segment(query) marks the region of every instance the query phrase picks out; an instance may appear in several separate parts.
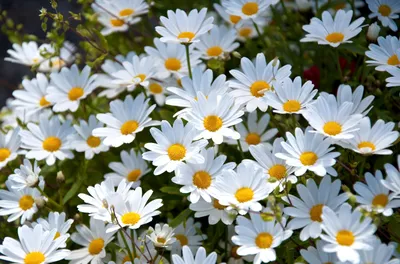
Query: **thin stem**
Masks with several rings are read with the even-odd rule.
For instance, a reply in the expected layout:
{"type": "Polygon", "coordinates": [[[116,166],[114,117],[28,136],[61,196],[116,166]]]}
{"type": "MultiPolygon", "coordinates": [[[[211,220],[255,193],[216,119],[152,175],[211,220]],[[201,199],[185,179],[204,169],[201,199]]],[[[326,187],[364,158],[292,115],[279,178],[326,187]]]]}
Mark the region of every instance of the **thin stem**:
{"type": "Polygon", "coordinates": [[[187,63],[189,73],[189,77],[192,78],[191,64],[190,61],[189,47],[191,43],[185,43],[184,45],[186,49],[186,53],[187,63]]]}
{"type": "Polygon", "coordinates": [[[242,159],[246,158],[244,157],[244,153],[239,139],[238,138],[237,142],[239,150],[241,154],[242,159]]]}
{"type": "Polygon", "coordinates": [[[133,256],[129,246],[125,237],[125,236],[124,232],[122,228],[120,228],[119,231],[121,235],[123,242],[128,252],[129,257],[131,261],[132,263],[134,259],[134,256],[133,256]]]}
{"type": "Polygon", "coordinates": [[[50,204],[56,208],[56,210],[61,211],[63,211],[63,207],[56,202],[45,194],[45,193],[39,186],[35,187],[38,189],[42,196],[46,197],[49,204],[50,204]]]}
{"type": "Polygon", "coordinates": [[[253,19],[252,22],[255,28],[257,33],[263,44],[265,50],[265,52],[267,48],[267,44],[261,33],[261,32],[257,24],[253,19]]]}
{"type": "Polygon", "coordinates": [[[225,254],[226,260],[229,260],[227,247],[229,239],[228,228],[228,226],[225,226],[225,231],[226,235],[225,233],[226,237],[225,246],[224,251],[225,249],[225,254]]]}

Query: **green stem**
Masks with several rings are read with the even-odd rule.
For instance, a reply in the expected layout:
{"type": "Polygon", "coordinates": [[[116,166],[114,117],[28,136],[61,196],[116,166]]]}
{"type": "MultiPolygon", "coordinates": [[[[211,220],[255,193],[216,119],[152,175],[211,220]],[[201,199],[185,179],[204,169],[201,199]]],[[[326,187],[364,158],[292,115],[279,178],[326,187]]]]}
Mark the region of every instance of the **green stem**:
{"type": "Polygon", "coordinates": [[[339,71],[339,76],[342,83],[343,83],[344,77],[343,79],[343,74],[342,69],[340,63],[340,59],[339,52],[337,49],[335,50],[336,58],[334,58],[336,62],[338,73],[339,71]]]}
{"type": "Polygon", "coordinates": [[[244,153],[239,139],[238,138],[237,142],[239,149],[239,150],[241,154],[242,159],[245,159],[244,153]]]}
{"type": "Polygon", "coordinates": [[[46,197],[47,198],[47,202],[53,206],[58,211],[63,211],[63,207],[56,202],[45,194],[45,193],[39,186],[35,187],[38,189],[42,196],[46,197]]]}
{"type": "Polygon", "coordinates": [[[267,48],[267,44],[261,33],[261,32],[258,26],[253,19],[252,22],[255,28],[257,33],[263,44],[265,50],[265,52],[267,48]]]}
{"type": "Polygon", "coordinates": [[[189,77],[192,78],[192,73],[190,60],[189,47],[191,43],[186,43],[184,44],[185,46],[186,52],[187,64],[189,73],[189,77]]]}
{"type": "Polygon", "coordinates": [[[227,263],[229,259],[227,247],[229,239],[228,228],[228,226],[225,226],[225,234],[226,238],[225,245],[224,251],[225,249],[225,257],[227,261],[227,263]]]}
{"type": "Polygon", "coordinates": [[[129,246],[125,237],[124,230],[123,232],[122,228],[120,228],[119,231],[122,238],[124,244],[128,252],[128,255],[132,263],[133,263],[134,258],[131,251],[129,246]]]}

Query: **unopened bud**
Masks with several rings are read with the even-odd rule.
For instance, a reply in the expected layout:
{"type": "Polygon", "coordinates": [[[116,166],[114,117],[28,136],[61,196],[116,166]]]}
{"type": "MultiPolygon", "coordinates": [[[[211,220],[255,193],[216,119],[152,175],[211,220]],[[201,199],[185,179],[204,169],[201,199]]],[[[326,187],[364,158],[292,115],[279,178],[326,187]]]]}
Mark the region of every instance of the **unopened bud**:
{"type": "Polygon", "coordinates": [[[275,220],[275,215],[271,213],[265,212],[263,213],[260,214],[260,215],[263,221],[271,221],[275,220]]]}
{"type": "Polygon", "coordinates": [[[377,39],[379,35],[380,30],[380,26],[375,22],[376,23],[372,23],[368,28],[367,35],[367,39],[372,42],[375,42],[377,39]]]}
{"type": "Polygon", "coordinates": [[[105,208],[109,208],[109,207],[108,203],[106,199],[103,199],[102,201],[104,209],[105,208]]]}
{"type": "Polygon", "coordinates": [[[34,201],[38,208],[43,208],[45,206],[46,202],[44,198],[40,196],[40,197],[35,198],[35,199],[34,201]]]}
{"type": "Polygon", "coordinates": [[[60,171],[57,173],[56,180],[58,184],[60,184],[64,182],[65,181],[65,177],[62,171],[60,171]]]}
{"type": "Polygon", "coordinates": [[[81,217],[80,214],[76,213],[73,218],[74,220],[74,222],[80,222],[81,217]]]}
{"type": "Polygon", "coordinates": [[[277,57],[276,56],[273,60],[272,65],[273,67],[277,66],[279,62],[279,58],[277,57]]]}
{"type": "Polygon", "coordinates": [[[232,55],[237,58],[241,59],[242,57],[240,53],[236,51],[232,52],[232,55]]]}

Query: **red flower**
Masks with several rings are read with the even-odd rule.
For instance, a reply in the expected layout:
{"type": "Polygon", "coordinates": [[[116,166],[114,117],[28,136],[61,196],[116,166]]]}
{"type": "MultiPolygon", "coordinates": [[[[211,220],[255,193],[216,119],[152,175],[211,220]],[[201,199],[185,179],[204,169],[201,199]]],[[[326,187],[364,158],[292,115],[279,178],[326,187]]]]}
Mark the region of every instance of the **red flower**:
{"type": "Polygon", "coordinates": [[[308,69],[304,70],[303,73],[304,78],[311,81],[314,84],[315,88],[318,88],[320,84],[320,69],[315,65],[314,65],[308,69]]]}
{"type": "Polygon", "coordinates": [[[356,69],[356,63],[354,61],[350,61],[350,63],[344,58],[343,57],[339,57],[339,62],[343,73],[344,73],[349,70],[351,75],[354,74],[354,73],[356,69]]]}

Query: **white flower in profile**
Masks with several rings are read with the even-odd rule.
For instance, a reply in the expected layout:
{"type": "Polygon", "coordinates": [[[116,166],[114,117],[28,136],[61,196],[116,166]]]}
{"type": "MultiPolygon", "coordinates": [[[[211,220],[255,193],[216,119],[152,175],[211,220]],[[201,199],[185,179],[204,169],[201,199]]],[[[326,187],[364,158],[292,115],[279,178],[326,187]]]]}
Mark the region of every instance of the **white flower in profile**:
{"type": "MultiPolygon", "coordinates": [[[[237,39],[242,42],[246,42],[247,41],[258,37],[258,34],[256,29],[252,21],[248,20],[241,20],[244,22],[238,24],[235,28],[236,28],[238,34],[237,35],[237,39]]],[[[260,24],[257,20],[256,22],[259,28],[260,33],[263,34],[263,28],[265,24],[263,20],[260,24]]]]}
{"type": "Polygon", "coordinates": [[[19,134],[20,133],[20,129],[21,128],[17,127],[11,130],[10,130],[5,134],[4,134],[0,132],[0,169],[6,166],[8,162],[9,162],[17,158],[19,151],[19,150],[21,143],[21,138],[19,134]]]}
{"type": "MultiPolygon", "coordinates": [[[[372,108],[371,104],[376,96],[370,95],[363,99],[364,89],[363,85],[358,85],[353,93],[351,86],[343,84],[339,85],[336,98],[339,106],[343,105],[345,102],[349,102],[353,103],[353,107],[351,113],[354,114],[361,114],[364,116],[366,116],[372,108]]],[[[322,92],[321,95],[325,96],[329,96],[328,93],[322,92]]]]}
{"type": "Polygon", "coordinates": [[[387,84],[386,86],[389,87],[400,87],[400,69],[398,68],[393,67],[393,68],[387,70],[392,76],[387,78],[386,80],[387,84]]]}
{"type": "Polygon", "coordinates": [[[70,250],[66,249],[60,249],[70,235],[63,235],[54,240],[56,229],[49,230],[45,230],[42,225],[38,224],[33,229],[25,225],[18,228],[18,235],[19,241],[9,237],[4,238],[2,245],[0,245],[0,259],[9,262],[20,264],[52,263],[61,261],[70,254],[70,250]]]}
{"type": "MultiPolygon", "coordinates": [[[[50,212],[47,218],[48,219],[38,218],[35,223],[34,221],[32,224],[35,228],[36,225],[41,225],[45,231],[51,231],[55,229],[56,231],[54,238],[55,239],[59,238],[61,236],[65,236],[66,234],[69,238],[69,236],[68,232],[71,227],[71,226],[74,221],[73,219],[67,219],[66,221],[66,216],[65,212],[60,213],[58,212],[50,212]]],[[[65,242],[62,246],[62,248],[66,246],[65,242]]]]}
{"type": "Polygon", "coordinates": [[[395,20],[399,18],[400,10],[400,3],[396,0],[366,0],[366,4],[367,3],[369,8],[372,13],[369,16],[369,18],[373,18],[377,17],[384,27],[388,27],[393,31],[397,31],[398,29],[397,25],[395,20]]]}
{"type": "Polygon", "coordinates": [[[56,51],[55,47],[51,44],[43,44],[39,47],[41,51],[46,53],[51,57],[43,60],[40,64],[38,71],[43,72],[58,72],[61,68],[73,63],[75,59],[76,46],[72,43],[68,41],[65,41],[59,51],[56,51]]]}
{"type": "Polygon", "coordinates": [[[360,211],[356,210],[352,211],[351,205],[344,203],[339,209],[337,213],[328,207],[323,207],[322,220],[322,230],[326,233],[321,235],[321,238],[328,243],[323,248],[324,251],[330,253],[336,253],[339,260],[343,262],[348,261],[352,263],[360,263],[360,250],[371,250],[373,249],[370,242],[373,237],[377,227],[372,223],[372,219],[369,217],[364,217],[360,211]],[[362,216],[363,218],[361,223],[362,216]]]}
{"type": "Polygon", "coordinates": [[[28,159],[24,159],[23,162],[20,167],[14,170],[14,174],[11,174],[8,178],[11,184],[11,188],[19,191],[24,189],[26,188],[35,187],[36,185],[40,186],[40,188],[44,189],[44,180],[43,176],[40,176],[40,172],[41,170],[39,166],[37,165],[37,161],[34,162],[33,167],[32,164],[28,159]]]}
{"type": "Polygon", "coordinates": [[[156,106],[157,105],[148,106],[150,99],[145,99],[145,96],[141,92],[134,100],[131,95],[126,96],[124,101],[117,99],[110,102],[110,113],[102,114],[97,114],[96,116],[102,123],[106,124],[106,127],[100,127],[93,130],[92,135],[98,137],[104,137],[103,143],[107,146],[119,147],[123,144],[131,143],[135,138],[137,133],[141,132],[145,127],[158,125],[158,121],[153,121],[149,116],[156,106]]]}
{"type": "Polygon", "coordinates": [[[327,244],[326,242],[322,240],[318,240],[316,243],[316,248],[311,246],[309,246],[306,251],[306,249],[301,249],[300,252],[301,256],[310,264],[323,264],[332,263],[339,264],[343,264],[345,263],[339,261],[336,255],[336,254],[323,251],[323,247],[327,244]]]}
{"type": "Polygon", "coordinates": [[[151,80],[149,81],[149,85],[147,86],[145,91],[148,96],[152,96],[155,102],[160,106],[164,106],[166,99],[167,95],[171,94],[166,89],[172,85],[175,86],[177,82],[177,80],[173,77],[168,77],[168,78],[162,81],[158,80],[151,80]]]}
{"type": "Polygon", "coordinates": [[[195,217],[198,218],[208,216],[208,222],[210,225],[214,225],[221,221],[226,225],[231,225],[235,219],[237,214],[236,210],[226,210],[227,206],[221,205],[217,199],[212,198],[211,202],[208,202],[201,198],[195,203],[191,203],[189,206],[190,210],[195,211],[195,217]]]}
{"type": "Polygon", "coordinates": [[[375,70],[380,71],[385,71],[391,68],[400,66],[400,39],[394,36],[390,36],[382,37],[382,36],[377,39],[378,44],[369,44],[369,50],[364,54],[372,60],[367,60],[366,63],[370,66],[376,66],[375,70]]]}
{"type": "Polygon", "coordinates": [[[393,264],[399,264],[400,260],[397,258],[392,258],[394,254],[395,250],[395,246],[392,244],[387,245],[387,244],[381,242],[379,238],[375,236],[370,243],[372,244],[372,250],[363,250],[359,252],[360,254],[360,263],[366,264],[371,263],[393,264]]]}
{"type": "Polygon", "coordinates": [[[195,256],[194,257],[192,252],[188,246],[183,246],[182,251],[183,258],[176,254],[172,255],[172,263],[175,264],[199,264],[197,263],[206,264],[216,264],[217,260],[217,254],[214,252],[210,253],[207,257],[206,252],[206,250],[202,247],[200,247],[197,251],[195,256]]]}
{"type": "Polygon", "coordinates": [[[320,45],[329,45],[334,48],[338,47],[341,43],[352,43],[351,39],[356,36],[360,33],[362,29],[361,24],[364,22],[365,18],[361,17],[352,22],[351,22],[353,15],[353,11],[349,11],[339,10],[335,15],[333,19],[332,15],[327,11],[322,12],[322,21],[318,18],[314,17],[311,19],[311,23],[303,26],[303,30],[309,33],[299,41],[304,42],[316,42],[320,45]]]}
{"type": "Polygon", "coordinates": [[[188,219],[177,226],[174,231],[175,235],[173,236],[176,238],[176,242],[172,244],[171,253],[174,254],[180,254],[183,247],[188,246],[193,253],[197,251],[197,249],[201,246],[203,241],[207,239],[207,235],[202,234],[197,231],[201,229],[201,223],[198,222],[194,223],[194,219],[190,216],[188,219]]]}
{"type": "Polygon", "coordinates": [[[384,166],[387,176],[385,180],[381,180],[381,183],[388,189],[394,193],[396,198],[400,198],[400,155],[398,155],[397,158],[398,167],[397,168],[391,164],[388,163],[384,165],[384,166]]]}
{"type": "Polygon", "coordinates": [[[217,12],[222,18],[225,22],[227,22],[230,26],[235,27],[243,23],[243,21],[241,17],[237,15],[232,15],[227,13],[224,7],[217,3],[214,3],[213,6],[214,8],[217,12]]]}
{"type": "Polygon", "coordinates": [[[213,17],[206,18],[207,8],[204,8],[199,11],[195,9],[191,10],[188,15],[184,10],[178,9],[174,13],[172,10],[168,10],[167,13],[168,17],[161,16],[160,20],[163,26],[158,26],[155,28],[156,32],[162,36],[160,40],[163,42],[184,43],[185,44],[196,42],[198,42],[201,35],[202,35],[209,31],[213,26],[213,17]]]}
{"type": "Polygon", "coordinates": [[[189,123],[184,126],[182,119],[176,119],[172,126],[165,120],[162,121],[160,130],[156,128],[151,128],[150,132],[152,136],[157,143],[147,143],[143,146],[149,150],[142,155],[144,160],[152,161],[152,163],[156,168],[153,175],[159,175],[165,172],[165,171],[170,172],[174,171],[177,167],[179,165],[186,161],[193,163],[199,164],[204,162],[204,157],[199,153],[201,149],[205,147],[208,142],[204,140],[193,141],[197,133],[196,129],[189,123]]]}
{"type": "Polygon", "coordinates": [[[32,41],[28,42],[24,42],[21,44],[14,43],[12,47],[14,48],[12,49],[8,49],[7,52],[10,56],[11,57],[7,57],[3,60],[15,63],[22,64],[28,66],[32,66],[36,64],[38,64],[44,60],[43,56],[39,53],[41,52],[36,42],[35,41],[32,41]]]}
{"type": "Polygon", "coordinates": [[[220,2],[225,9],[228,14],[237,16],[241,18],[246,20],[251,19],[253,20],[265,13],[270,6],[277,3],[277,0],[267,0],[269,1],[263,0],[227,0],[220,2]]]}
{"type": "Polygon", "coordinates": [[[153,243],[155,247],[159,247],[164,248],[172,246],[170,245],[176,242],[176,238],[174,236],[174,228],[171,227],[167,224],[162,224],[162,225],[157,223],[154,228],[150,226],[147,232],[148,233],[147,238],[151,240],[153,243]]]}

